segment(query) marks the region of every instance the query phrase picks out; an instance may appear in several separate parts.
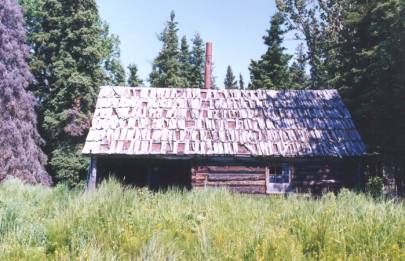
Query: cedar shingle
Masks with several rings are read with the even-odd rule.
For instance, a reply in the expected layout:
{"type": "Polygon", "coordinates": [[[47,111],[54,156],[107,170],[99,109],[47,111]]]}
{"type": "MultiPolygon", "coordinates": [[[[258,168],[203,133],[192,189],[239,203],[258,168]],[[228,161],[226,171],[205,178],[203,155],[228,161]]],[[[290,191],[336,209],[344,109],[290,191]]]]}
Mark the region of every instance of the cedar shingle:
{"type": "Polygon", "coordinates": [[[365,154],[365,148],[360,136],[355,128],[348,111],[336,90],[312,90],[290,91],[258,90],[218,90],[163,88],[147,88],[113,87],[107,86],[100,89],[91,127],[83,150],[83,154],[95,154],[170,155],[222,155],[245,156],[283,156],[287,157],[302,156],[357,156],[365,154]]]}

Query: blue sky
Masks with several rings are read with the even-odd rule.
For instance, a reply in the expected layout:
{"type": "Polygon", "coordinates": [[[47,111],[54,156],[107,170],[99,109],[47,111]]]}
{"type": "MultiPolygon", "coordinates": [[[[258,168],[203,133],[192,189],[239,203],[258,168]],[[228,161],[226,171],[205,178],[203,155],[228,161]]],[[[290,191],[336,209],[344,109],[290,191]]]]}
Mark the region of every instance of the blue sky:
{"type": "MultiPolygon", "coordinates": [[[[152,61],[157,55],[161,47],[160,41],[156,37],[162,30],[169,17],[170,11],[174,9],[179,26],[179,38],[185,34],[189,40],[198,31],[204,40],[213,42],[213,50],[214,74],[217,86],[222,87],[227,65],[230,64],[236,76],[241,72],[246,82],[249,81],[248,65],[251,59],[258,59],[264,52],[266,48],[263,43],[262,38],[269,26],[270,17],[274,14],[276,10],[274,1],[258,0],[245,1],[241,0],[206,0],[202,1],[190,0],[150,0],[146,1],[126,0],[97,0],[101,17],[109,23],[111,32],[119,36],[121,43],[121,57],[125,67],[130,63],[137,64],[140,77],[145,80],[150,73],[152,61]]],[[[293,53],[297,42],[289,40],[284,42],[289,53],[293,53]]]]}

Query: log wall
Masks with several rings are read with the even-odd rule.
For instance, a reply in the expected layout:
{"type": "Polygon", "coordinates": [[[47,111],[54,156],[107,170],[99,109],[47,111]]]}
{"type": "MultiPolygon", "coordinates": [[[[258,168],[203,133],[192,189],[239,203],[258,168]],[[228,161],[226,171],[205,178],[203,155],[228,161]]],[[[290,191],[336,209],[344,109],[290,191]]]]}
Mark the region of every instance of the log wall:
{"type": "Polygon", "coordinates": [[[192,175],[192,184],[193,188],[216,187],[225,187],[232,191],[244,193],[262,194],[266,193],[266,182],[265,167],[228,166],[198,166],[193,168],[192,175]]]}
{"type": "Polygon", "coordinates": [[[316,162],[312,161],[296,162],[293,164],[292,187],[292,191],[300,193],[322,194],[331,191],[335,192],[344,186],[352,186],[349,180],[354,175],[353,171],[348,169],[343,161],[328,161],[324,162],[320,161],[316,162]]]}
{"type": "MultiPolygon", "coordinates": [[[[354,187],[358,173],[347,161],[341,160],[321,161],[323,160],[304,160],[300,161],[294,161],[290,163],[291,179],[291,185],[287,192],[306,193],[317,195],[331,191],[335,192],[344,187],[354,187]]],[[[225,187],[232,191],[245,193],[266,194],[266,166],[262,164],[261,166],[233,166],[230,164],[227,166],[197,166],[192,169],[192,188],[215,187],[225,187]]],[[[273,166],[270,161],[267,166],[273,166]]],[[[274,165],[281,165],[277,161],[274,165]]]]}

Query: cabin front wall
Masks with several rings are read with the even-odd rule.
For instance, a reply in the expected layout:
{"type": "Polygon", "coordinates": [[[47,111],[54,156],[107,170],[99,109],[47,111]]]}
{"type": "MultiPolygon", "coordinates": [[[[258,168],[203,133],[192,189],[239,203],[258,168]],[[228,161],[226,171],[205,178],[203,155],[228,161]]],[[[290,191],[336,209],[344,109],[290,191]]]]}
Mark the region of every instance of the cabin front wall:
{"type": "Polygon", "coordinates": [[[356,183],[357,173],[355,168],[346,161],[340,160],[329,161],[323,160],[277,161],[260,161],[247,164],[239,162],[229,162],[220,164],[209,162],[194,162],[186,160],[161,160],[121,158],[97,158],[97,181],[113,176],[127,184],[138,186],[146,186],[152,189],[157,189],[175,186],[197,189],[208,187],[225,187],[232,191],[244,193],[259,194],[286,193],[292,192],[303,193],[320,194],[330,191],[336,191],[343,187],[351,187],[356,183]],[[277,170],[284,175],[278,176],[273,173],[277,170]]]}
{"type": "Polygon", "coordinates": [[[192,175],[192,187],[196,189],[207,187],[225,187],[232,191],[245,193],[260,194],[287,193],[293,192],[302,193],[321,194],[330,191],[337,191],[343,187],[353,187],[356,182],[357,175],[355,167],[347,161],[341,160],[333,160],[329,161],[321,160],[300,160],[302,161],[278,162],[273,162],[262,164],[259,166],[239,166],[230,164],[226,166],[214,165],[194,166],[191,171],[192,175]],[[273,175],[274,168],[280,168],[285,175],[278,177],[284,179],[278,183],[273,175]]]}

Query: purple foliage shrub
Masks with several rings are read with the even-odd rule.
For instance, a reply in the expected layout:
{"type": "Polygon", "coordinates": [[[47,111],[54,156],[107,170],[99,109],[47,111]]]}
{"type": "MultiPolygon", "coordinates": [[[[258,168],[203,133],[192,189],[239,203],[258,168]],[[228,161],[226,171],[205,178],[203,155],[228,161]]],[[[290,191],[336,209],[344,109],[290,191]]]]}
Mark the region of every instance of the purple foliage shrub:
{"type": "Polygon", "coordinates": [[[40,147],[41,139],[36,127],[37,123],[35,109],[36,102],[34,96],[26,89],[33,79],[26,61],[29,54],[29,49],[25,42],[25,31],[23,20],[22,12],[16,0],[1,0],[0,3],[0,182],[8,176],[16,177],[28,183],[50,185],[52,181],[45,169],[46,157],[40,147]]]}

